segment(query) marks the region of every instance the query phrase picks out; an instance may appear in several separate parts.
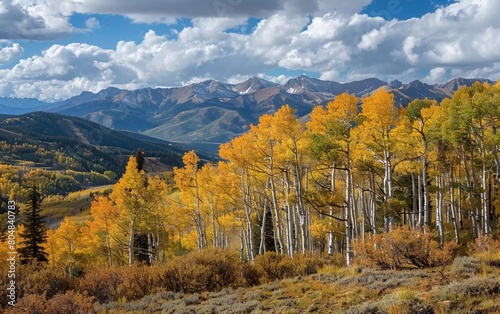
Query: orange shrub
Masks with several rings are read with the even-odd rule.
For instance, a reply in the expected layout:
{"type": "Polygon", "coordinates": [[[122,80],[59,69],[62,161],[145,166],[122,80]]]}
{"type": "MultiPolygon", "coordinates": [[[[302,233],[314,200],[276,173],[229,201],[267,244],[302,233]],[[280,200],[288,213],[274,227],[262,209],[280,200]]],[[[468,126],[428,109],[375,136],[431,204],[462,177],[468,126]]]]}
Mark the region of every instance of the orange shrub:
{"type": "Polygon", "coordinates": [[[39,295],[30,294],[22,298],[16,303],[15,307],[8,308],[5,313],[12,314],[24,314],[28,313],[33,314],[65,314],[69,313],[76,314],[82,314],[95,313],[94,306],[91,299],[89,297],[82,295],[71,290],[61,294],[57,294],[52,298],[47,300],[45,294],[39,295]]]}
{"type": "Polygon", "coordinates": [[[173,260],[165,266],[166,273],[173,277],[167,280],[174,285],[167,290],[189,293],[207,291],[215,291],[235,284],[238,280],[241,267],[241,261],[235,256],[228,251],[215,249],[191,253],[184,257],[178,258],[173,260]]]}
{"type": "Polygon", "coordinates": [[[469,251],[470,252],[468,253],[481,255],[482,254],[495,254],[500,253],[500,241],[498,240],[493,239],[493,237],[489,236],[478,236],[480,237],[476,238],[474,242],[468,244],[469,251]]]}
{"type": "Polygon", "coordinates": [[[117,300],[118,296],[117,290],[119,285],[122,281],[122,279],[116,268],[99,267],[89,271],[84,277],[80,279],[77,286],[77,290],[80,292],[96,298],[98,302],[102,304],[117,300]]]}
{"type": "Polygon", "coordinates": [[[320,256],[316,256],[305,254],[297,254],[292,258],[287,255],[279,254],[272,252],[266,252],[265,254],[256,256],[254,262],[253,269],[251,268],[247,269],[243,274],[245,276],[250,276],[245,278],[248,283],[255,282],[255,271],[259,276],[259,282],[266,282],[280,280],[284,278],[312,274],[314,273],[325,264],[326,260],[320,256]]]}
{"type": "Polygon", "coordinates": [[[28,313],[33,314],[42,314],[46,313],[46,309],[47,303],[45,294],[41,295],[30,294],[23,297],[23,298],[19,299],[14,307],[8,307],[5,311],[6,314],[24,314],[28,313]]]}
{"type": "Polygon", "coordinates": [[[82,314],[95,313],[94,306],[91,298],[87,296],[80,294],[70,290],[63,294],[59,294],[48,300],[45,313],[56,314],[65,314],[69,313],[76,314],[82,314]]]}
{"type": "Polygon", "coordinates": [[[117,286],[116,290],[117,296],[124,298],[127,300],[136,300],[141,298],[151,293],[155,290],[155,286],[151,280],[150,274],[153,270],[149,267],[144,265],[139,264],[135,264],[127,267],[123,267],[118,269],[118,273],[121,280],[117,286]]]}
{"type": "Polygon", "coordinates": [[[266,282],[278,280],[288,277],[292,277],[294,274],[294,267],[291,258],[286,255],[280,254],[273,252],[267,252],[262,255],[257,255],[254,260],[254,266],[259,275],[261,282],[266,282]]]}
{"type": "Polygon", "coordinates": [[[128,301],[140,299],[146,295],[162,291],[169,291],[189,293],[218,290],[235,284],[240,278],[241,261],[229,252],[222,250],[205,250],[201,252],[195,252],[183,257],[177,257],[171,260],[164,265],[147,266],[138,264],[116,268],[97,268],[90,271],[79,280],[78,287],[79,292],[96,298],[99,303],[107,303],[124,298],[128,301]]]}
{"type": "Polygon", "coordinates": [[[19,297],[21,298],[25,295],[40,295],[45,294],[47,298],[52,298],[55,294],[63,293],[73,288],[73,281],[63,272],[59,269],[51,266],[40,266],[29,264],[21,266],[18,276],[19,297]]]}
{"type": "Polygon", "coordinates": [[[427,229],[421,231],[413,229],[408,226],[403,226],[394,229],[387,233],[377,234],[367,238],[364,242],[359,239],[353,240],[353,246],[356,257],[354,262],[361,266],[375,266],[384,269],[426,268],[444,265],[451,262],[458,253],[459,246],[453,241],[446,243],[442,249],[439,248],[439,243],[434,239],[436,235],[427,229]]]}

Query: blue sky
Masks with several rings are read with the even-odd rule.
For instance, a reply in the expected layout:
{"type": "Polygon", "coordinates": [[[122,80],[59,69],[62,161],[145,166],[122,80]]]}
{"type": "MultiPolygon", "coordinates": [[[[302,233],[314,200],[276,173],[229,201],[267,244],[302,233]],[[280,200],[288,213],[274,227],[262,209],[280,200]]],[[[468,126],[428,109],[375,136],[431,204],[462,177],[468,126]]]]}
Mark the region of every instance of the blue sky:
{"type": "Polygon", "coordinates": [[[129,89],[163,86],[179,86],[210,79],[234,83],[256,76],[282,83],[291,78],[303,74],[322,79],[343,82],[373,77],[389,81],[396,79],[406,82],[418,79],[428,83],[442,83],[454,77],[478,77],[498,80],[500,76],[500,22],[496,15],[500,8],[498,0],[351,0],[347,1],[319,0],[152,0],[137,1],[93,0],[0,0],[0,96],[33,97],[45,100],[64,99],[88,90],[95,92],[110,86],[129,89]]]}

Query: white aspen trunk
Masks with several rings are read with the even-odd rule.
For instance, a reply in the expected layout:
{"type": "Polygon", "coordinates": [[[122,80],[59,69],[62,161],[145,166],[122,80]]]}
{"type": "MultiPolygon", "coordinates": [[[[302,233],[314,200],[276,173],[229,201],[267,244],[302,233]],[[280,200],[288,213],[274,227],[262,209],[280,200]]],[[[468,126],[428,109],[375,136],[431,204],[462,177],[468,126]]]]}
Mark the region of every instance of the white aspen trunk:
{"type": "MultiPolygon", "coordinates": [[[[345,207],[346,213],[346,246],[350,242],[350,238],[354,238],[354,227],[353,222],[355,222],[354,212],[354,208],[353,198],[351,194],[352,191],[351,186],[351,175],[349,170],[347,167],[345,177],[345,197],[346,209],[345,207]]],[[[347,255],[349,252],[346,247],[347,255]]]]}
{"type": "Polygon", "coordinates": [[[199,188],[197,176],[197,169],[195,169],[194,179],[195,185],[195,218],[197,227],[198,239],[198,250],[200,251],[206,247],[206,231],[204,227],[204,224],[201,215],[201,209],[199,192],[199,188]]]}
{"type": "MultiPolygon", "coordinates": [[[[334,251],[334,235],[332,231],[331,231],[333,227],[332,222],[330,217],[330,231],[328,234],[328,242],[327,247],[328,245],[327,251],[328,249],[328,255],[333,255],[334,251]]],[[[331,215],[333,215],[333,208],[334,207],[330,206],[329,213],[331,215]]]]}
{"type": "Polygon", "coordinates": [[[263,254],[267,251],[265,239],[266,235],[265,233],[267,214],[267,199],[266,201],[265,199],[264,204],[261,227],[260,238],[259,253],[260,255],[263,254]]]}
{"type": "MultiPolygon", "coordinates": [[[[480,208],[476,206],[475,209],[475,213],[473,210],[473,220],[474,238],[478,238],[481,233],[482,226],[481,221],[482,207],[480,208]]],[[[476,170],[474,164],[475,157],[474,152],[474,148],[471,147],[470,153],[471,157],[470,156],[471,182],[472,186],[471,187],[471,191],[475,191],[477,184],[476,179],[477,181],[476,170]]],[[[470,194],[471,198],[470,199],[470,203],[472,203],[472,193],[470,194]]]]}
{"type": "Polygon", "coordinates": [[[135,235],[134,224],[133,220],[130,220],[129,225],[129,233],[128,256],[128,264],[129,266],[133,264],[134,258],[134,237],[135,235]]]}
{"type": "Polygon", "coordinates": [[[350,217],[348,208],[344,208],[343,211],[345,211],[345,215],[344,217],[345,221],[346,239],[346,265],[350,267],[351,261],[351,245],[350,247],[351,241],[351,229],[352,229],[350,217]]]}
{"type": "Polygon", "coordinates": [[[364,192],[363,192],[361,187],[358,187],[358,194],[359,208],[361,213],[360,232],[361,237],[363,244],[365,241],[365,227],[367,214],[366,207],[365,197],[364,192]]]}
{"type": "Polygon", "coordinates": [[[424,154],[424,156],[422,162],[422,178],[423,198],[423,202],[424,220],[424,224],[428,226],[430,225],[431,218],[429,206],[429,194],[427,185],[428,177],[428,170],[427,159],[424,154]]]}
{"type": "Polygon", "coordinates": [[[279,207],[277,200],[276,191],[274,186],[274,182],[271,183],[272,187],[272,188],[273,208],[274,217],[273,221],[275,226],[274,231],[275,239],[277,240],[277,244],[276,248],[277,252],[283,254],[285,249],[285,245],[282,238],[283,232],[281,217],[281,215],[279,207]]]}
{"type": "Polygon", "coordinates": [[[289,180],[288,170],[286,170],[284,174],[284,179],[285,197],[286,219],[287,242],[288,254],[292,258],[294,254],[294,247],[295,247],[294,243],[293,226],[294,214],[290,205],[289,200],[290,187],[289,180]]]}
{"type": "Polygon", "coordinates": [[[105,224],[105,240],[106,244],[107,252],[108,263],[109,267],[112,267],[112,251],[110,241],[109,229],[108,222],[106,219],[105,224]]]}
{"type": "Polygon", "coordinates": [[[386,210],[389,205],[392,198],[392,191],[393,193],[392,184],[392,173],[391,156],[389,151],[385,149],[384,152],[384,204],[385,202],[384,211],[384,231],[387,232],[389,231],[389,226],[390,222],[387,216],[386,210]]]}
{"type": "Polygon", "coordinates": [[[409,219],[409,225],[413,228],[415,228],[416,222],[416,213],[418,213],[418,190],[417,186],[418,186],[416,181],[415,174],[411,174],[412,182],[412,191],[413,197],[412,210],[408,217],[409,219]]]}
{"type": "Polygon", "coordinates": [[[354,183],[353,174],[351,169],[349,169],[350,185],[350,193],[351,215],[352,237],[352,238],[356,238],[358,236],[359,232],[359,227],[357,223],[358,219],[358,208],[355,196],[354,189],[354,183]]]}
{"type": "Polygon", "coordinates": [[[436,227],[437,227],[440,240],[440,247],[442,248],[444,244],[444,232],[442,218],[443,193],[444,189],[443,188],[442,177],[440,176],[436,176],[435,181],[436,179],[436,185],[437,189],[436,194],[436,227]]]}
{"type": "Polygon", "coordinates": [[[481,161],[481,172],[480,176],[481,184],[481,191],[480,195],[481,201],[481,224],[482,234],[487,236],[490,232],[489,221],[489,217],[488,194],[488,173],[485,160],[486,156],[485,144],[483,139],[484,135],[477,140],[479,148],[481,161]]]}
{"type": "MultiPolygon", "coordinates": [[[[314,242],[311,234],[309,230],[312,224],[311,215],[306,204],[303,209],[304,209],[305,221],[306,222],[305,227],[307,242],[307,248],[310,252],[314,252],[315,251],[314,242]]],[[[309,167],[308,165],[305,169],[305,184],[304,191],[307,193],[309,189],[309,167]]]]}
{"type": "MultiPolygon", "coordinates": [[[[460,188],[457,188],[457,209],[456,214],[457,212],[457,218],[460,224],[460,228],[462,228],[462,225],[461,227],[463,217],[462,214],[462,193],[460,188]]],[[[461,173],[460,168],[460,164],[458,164],[457,167],[457,173],[456,178],[458,179],[453,179],[453,183],[454,182],[458,183],[460,181],[461,173]]]]}
{"type": "MultiPolygon", "coordinates": [[[[334,252],[334,235],[332,231],[333,227],[333,222],[331,217],[330,220],[329,224],[330,228],[330,232],[328,234],[328,255],[332,255],[334,252]]],[[[335,192],[336,187],[335,186],[335,162],[333,162],[330,177],[330,184],[331,194],[333,195],[335,192]]],[[[333,211],[333,206],[329,206],[329,212],[330,216],[333,216],[334,212],[333,211]]]]}
{"type": "Polygon", "coordinates": [[[246,226],[246,235],[247,253],[247,257],[249,261],[253,261],[254,257],[253,238],[252,236],[253,234],[251,218],[251,206],[249,205],[251,202],[249,188],[245,183],[246,181],[246,176],[243,174],[242,179],[241,188],[243,192],[243,196],[244,200],[243,202],[245,214],[245,218],[247,223],[246,226]]]}
{"type": "Polygon", "coordinates": [[[292,211],[289,205],[290,204],[285,204],[285,209],[286,237],[287,241],[286,242],[287,254],[291,257],[293,257],[293,252],[294,248],[293,244],[292,223],[292,211]]]}
{"type": "Polygon", "coordinates": [[[161,232],[161,263],[163,263],[165,262],[166,250],[166,243],[167,241],[165,231],[164,223],[162,221],[161,232]]]}
{"type": "MultiPolygon", "coordinates": [[[[495,172],[496,180],[500,180],[500,159],[498,155],[498,147],[497,145],[493,145],[492,150],[492,154],[494,158],[495,166],[496,170],[495,172]]],[[[495,123],[494,119],[491,123],[492,127],[492,137],[495,138],[497,133],[497,128],[495,124],[495,123]]]]}
{"type": "Polygon", "coordinates": [[[201,217],[200,213],[197,210],[195,214],[195,219],[197,234],[198,246],[198,250],[201,251],[204,247],[203,235],[201,217]]]}
{"type": "Polygon", "coordinates": [[[298,236],[299,230],[297,219],[298,219],[297,211],[297,205],[293,206],[290,205],[291,210],[292,224],[292,228],[293,234],[292,232],[293,244],[293,253],[298,252],[299,248],[298,236]],[[295,209],[295,210],[292,209],[296,208],[295,209]]]}
{"type": "Polygon", "coordinates": [[[152,265],[153,261],[153,246],[154,242],[153,235],[149,233],[147,235],[148,249],[148,253],[147,251],[148,257],[149,266],[150,265],[152,265]]]}
{"type": "Polygon", "coordinates": [[[271,155],[269,158],[270,163],[269,168],[269,175],[271,187],[272,201],[273,211],[274,215],[273,220],[274,228],[273,228],[275,239],[277,242],[276,248],[276,252],[283,254],[285,251],[284,243],[282,238],[283,232],[281,217],[279,206],[277,198],[276,187],[274,174],[273,147],[271,144],[271,155]]]}
{"type": "Polygon", "coordinates": [[[488,205],[487,188],[488,190],[487,179],[488,175],[484,159],[484,154],[482,154],[482,158],[481,181],[481,190],[482,188],[481,194],[482,216],[481,214],[482,228],[482,233],[487,236],[490,232],[489,221],[489,210],[488,205]]]}
{"type": "Polygon", "coordinates": [[[297,211],[299,222],[299,227],[295,226],[296,234],[299,228],[301,234],[301,239],[300,248],[302,253],[306,253],[307,243],[307,234],[308,234],[306,226],[306,215],[303,200],[302,193],[303,195],[302,178],[300,168],[301,165],[298,153],[297,143],[295,138],[293,138],[293,142],[294,150],[293,148],[294,158],[294,186],[297,199],[297,211]]]}
{"type": "Polygon", "coordinates": [[[373,171],[370,171],[370,194],[369,192],[370,198],[370,214],[371,234],[373,235],[377,233],[376,222],[376,204],[375,183],[375,179],[373,171]]]}
{"type": "MultiPolygon", "coordinates": [[[[297,203],[296,205],[299,222],[299,227],[295,226],[295,230],[300,230],[301,237],[300,238],[300,250],[303,255],[306,251],[307,239],[306,220],[304,206],[302,200],[302,185],[300,172],[298,162],[295,165],[294,185],[296,193],[297,199],[297,203]]],[[[296,244],[299,245],[299,243],[296,244]]]]}
{"type": "Polygon", "coordinates": [[[418,187],[418,211],[417,224],[419,228],[421,228],[423,224],[423,206],[422,187],[422,177],[420,172],[418,175],[417,185],[418,187]]]}
{"type": "Polygon", "coordinates": [[[218,239],[217,231],[215,225],[215,208],[212,202],[209,202],[210,207],[211,211],[211,215],[210,217],[211,221],[212,233],[212,247],[215,248],[217,247],[218,239]]]}
{"type": "Polygon", "coordinates": [[[457,214],[457,210],[455,204],[455,192],[454,183],[453,168],[450,172],[450,180],[449,184],[450,192],[450,206],[451,218],[453,223],[455,239],[458,244],[460,244],[459,222],[459,219],[457,214]]]}

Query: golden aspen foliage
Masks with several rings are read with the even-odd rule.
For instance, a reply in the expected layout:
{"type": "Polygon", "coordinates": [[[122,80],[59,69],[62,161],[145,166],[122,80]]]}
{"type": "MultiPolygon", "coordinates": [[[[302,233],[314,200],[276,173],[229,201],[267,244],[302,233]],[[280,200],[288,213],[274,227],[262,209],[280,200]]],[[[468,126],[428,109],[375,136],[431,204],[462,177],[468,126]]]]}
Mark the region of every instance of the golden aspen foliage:
{"type": "Polygon", "coordinates": [[[121,251],[124,249],[123,243],[127,242],[126,232],[128,228],[128,223],[124,216],[126,215],[125,211],[120,211],[116,205],[108,198],[103,196],[98,196],[91,204],[91,214],[92,220],[87,222],[89,232],[95,235],[98,239],[98,245],[95,249],[106,257],[107,264],[110,266],[123,264],[123,261],[119,257],[123,255],[121,251]]]}
{"type": "Polygon", "coordinates": [[[80,226],[77,225],[74,220],[66,216],[58,228],[53,232],[48,232],[47,244],[46,244],[49,250],[49,261],[55,263],[56,266],[62,269],[71,277],[73,277],[78,269],[82,269],[84,265],[82,251],[84,247],[80,226]]]}
{"type": "Polygon", "coordinates": [[[394,95],[383,89],[381,89],[362,100],[362,116],[366,119],[363,123],[367,128],[383,134],[389,131],[394,125],[398,115],[397,109],[394,105],[394,95]]]}
{"type": "Polygon", "coordinates": [[[184,168],[174,168],[174,179],[176,187],[180,190],[180,200],[181,208],[177,215],[186,215],[191,218],[197,234],[198,249],[201,250],[207,247],[207,221],[205,216],[202,211],[202,207],[200,195],[200,184],[198,176],[200,171],[199,166],[200,159],[194,151],[191,151],[184,154],[183,158],[184,168]]]}
{"type": "Polygon", "coordinates": [[[127,164],[125,173],[113,187],[110,198],[116,205],[119,211],[123,211],[128,223],[128,230],[127,234],[128,238],[128,264],[131,265],[135,259],[135,236],[141,222],[144,218],[146,214],[147,180],[144,170],[138,171],[138,164],[135,157],[131,156],[127,164]]]}

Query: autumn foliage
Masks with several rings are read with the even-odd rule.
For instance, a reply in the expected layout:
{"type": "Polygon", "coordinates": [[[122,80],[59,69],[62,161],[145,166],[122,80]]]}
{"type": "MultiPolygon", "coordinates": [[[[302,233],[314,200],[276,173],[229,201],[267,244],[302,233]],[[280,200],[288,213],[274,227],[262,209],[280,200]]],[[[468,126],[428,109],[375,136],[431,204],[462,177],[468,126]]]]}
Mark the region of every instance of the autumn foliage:
{"type": "MultiPolygon", "coordinates": [[[[412,101],[407,108],[398,107],[392,94],[382,89],[362,98],[344,92],[325,106],[315,106],[305,123],[288,104],[271,114],[265,114],[245,133],[220,146],[220,161],[214,164],[202,159],[193,151],[185,153],[182,165],[167,173],[146,173],[142,164],[148,160],[130,156],[124,173],[108,194],[93,197],[89,210],[76,217],[65,217],[44,235],[43,251],[48,253],[48,265],[19,275],[19,305],[52,309],[52,302],[65,303],[71,311],[72,304],[82,304],[82,310],[91,302],[105,303],[137,300],[149,294],[167,291],[190,293],[266,283],[284,278],[312,274],[336,256],[342,265],[359,265],[384,269],[419,269],[447,265],[459,252],[475,254],[492,265],[499,265],[498,227],[500,223],[500,155],[500,82],[494,85],[477,83],[470,87],[462,87],[450,98],[441,103],[428,99],[412,101]],[[38,295],[41,301],[30,302],[38,295]]],[[[0,166],[0,197],[4,199],[22,196],[21,176],[14,167],[0,166]]],[[[18,230],[19,236],[28,238],[33,236],[18,230]]],[[[0,251],[7,252],[4,238],[0,251]]]]}
{"type": "Polygon", "coordinates": [[[320,268],[327,264],[327,261],[321,256],[316,256],[309,254],[299,254],[291,258],[288,256],[273,252],[269,252],[262,255],[258,255],[252,265],[248,265],[244,273],[245,280],[250,283],[258,277],[257,283],[271,282],[289,277],[304,276],[316,273],[320,268]]]}
{"type": "Polygon", "coordinates": [[[457,256],[459,247],[454,241],[447,242],[442,249],[439,246],[439,242],[435,240],[436,234],[425,228],[422,231],[406,226],[394,228],[389,232],[377,234],[367,238],[364,242],[360,239],[354,240],[354,249],[356,256],[355,262],[359,265],[370,267],[377,267],[383,269],[399,269],[426,268],[440,266],[450,263],[457,256]]]}

